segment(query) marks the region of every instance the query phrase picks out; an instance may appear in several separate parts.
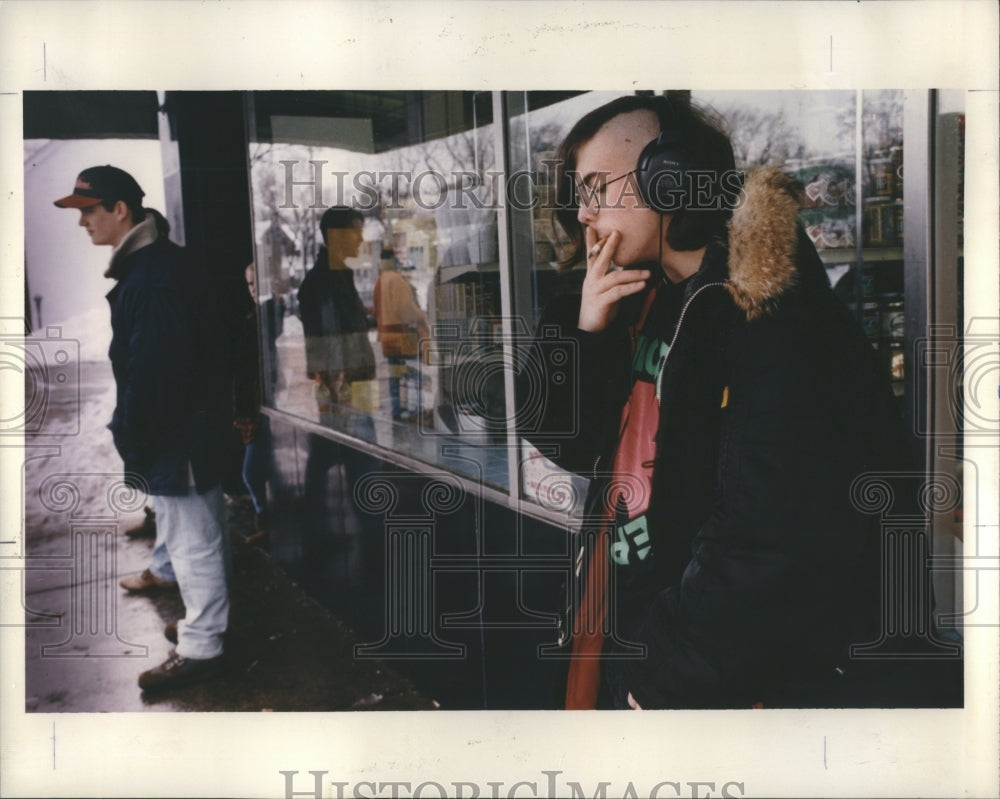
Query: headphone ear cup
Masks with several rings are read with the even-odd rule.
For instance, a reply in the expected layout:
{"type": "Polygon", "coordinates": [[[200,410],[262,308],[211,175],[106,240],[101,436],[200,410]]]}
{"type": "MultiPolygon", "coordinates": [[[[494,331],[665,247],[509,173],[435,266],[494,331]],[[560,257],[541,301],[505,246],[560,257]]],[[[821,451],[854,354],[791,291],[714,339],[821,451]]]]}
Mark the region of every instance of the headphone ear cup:
{"type": "Polygon", "coordinates": [[[641,198],[646,205],[661,213],[673,213],[683,209],[687,204],[687,173],[689,169],[690,160],[685,150],[681,147],[677,134],[665,131],[646,145],[640,154],[636,169],[637,186],[641,198]]]}

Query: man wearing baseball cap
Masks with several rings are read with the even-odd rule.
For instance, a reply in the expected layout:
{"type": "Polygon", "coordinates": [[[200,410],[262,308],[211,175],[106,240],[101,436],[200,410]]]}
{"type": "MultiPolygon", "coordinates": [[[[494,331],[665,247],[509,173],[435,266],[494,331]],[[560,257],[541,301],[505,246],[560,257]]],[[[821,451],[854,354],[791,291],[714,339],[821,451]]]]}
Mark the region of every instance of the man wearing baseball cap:
{"type": "Polygon", "coordinates": [[[218,310],[212,307],[206,274],[191,263],[183,250],[159,231],[156,212],[142,207],[143,191],[131,175],[111,165],[90,167],[80,173],[70,194],[54,202],[57,207],[79,209],[80,221],[94,244],[113,247],[106,275],[117,282],[107,295],[111,311],[112,340],[109,353],[117,389],[116,406],[109,427],[124,463],[125,483],[150,495],[156,515],[157,540],[150,566],[139,575],[122,579],[122,586],[133,592],[172,586],[175,579],[185,605],[186,617],[165,631],[177,644],[166,661],[138,676],[141,689],[152,691],[209,679],[223,672],[223,639],[229,619],[229,552],[221,484],[230,398],[218,310]]]}

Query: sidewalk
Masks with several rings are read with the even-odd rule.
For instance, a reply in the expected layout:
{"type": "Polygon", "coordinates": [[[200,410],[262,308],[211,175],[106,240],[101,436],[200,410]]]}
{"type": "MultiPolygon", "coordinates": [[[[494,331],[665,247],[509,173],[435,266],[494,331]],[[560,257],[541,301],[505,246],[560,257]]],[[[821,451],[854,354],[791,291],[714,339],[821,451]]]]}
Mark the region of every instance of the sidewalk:
{"type": "Polygon", "coordinates": [[[25,490],[25,711],[30,712],[227,711],[431,710],[437,703],[419,694],[408,680],[376,660],[354,658],[354,634],[292,581],[264,552],[242,540],[252,525],[252,510],[244,500],[231,503],[227,512],[233,545],[234,574],[227,675],[213,681],[152,695],[142,693],[136,683],[139,673],[164,661],[172,645],[162,636],[165,623],[183,616],[183,606],[176,590],[153,597],[130,595],[117,585],[120,577],[146,568],[153,539],[129,539],[122,532],[142,520],[142,497],[123,495],[116,483],[121,467],[105,428],[113,400],[109,371],[100,364],[82,364],[80,392],[61,395],[51,386],[43,430],[26,441],[25,490]]]}

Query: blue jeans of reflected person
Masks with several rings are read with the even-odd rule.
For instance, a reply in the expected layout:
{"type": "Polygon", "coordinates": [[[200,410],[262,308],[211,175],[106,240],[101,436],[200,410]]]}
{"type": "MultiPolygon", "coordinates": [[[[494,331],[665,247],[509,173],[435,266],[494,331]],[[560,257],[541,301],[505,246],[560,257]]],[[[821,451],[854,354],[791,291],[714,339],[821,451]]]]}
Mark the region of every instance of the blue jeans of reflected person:
{"type": "Polygon", "coordinates": [[[157,536],[150,568],[159,577],[169,579],[171,574],[176,579],[186,611],[185,618],[178,622],[177,654],[187,658],[204,659],[220,656],[223,650],[223,636],[228,626],[230,555],[224,500],[221,485],[199,495],[193,487],[185,496],[152,496],[157,526],[157,536]]]}
{"type": "Polygon", "coordinates": [[[401,376],[405,373],[406,361],[404,358],[397,356],[388,356],[387,360],[389,367],[388,389],[390,400],[391,418],[398,419],[402,411],[400,397],[400,386],[401,376]]]}
{"type": "Polygon", "coordinates": [[[390,399],[391,418],[399,419],[404,412],[419,412],[421,403],[420,397],[421,387],[420,372],[413,366],[414,358],[406,358],[399,356],[391,356],[386,358],[389,366],[388,390],[390,399]],[[407,384],[407,394],[406,407],[404,407],[401,392],[401,384],[405,380],[407,384]],[[409,396],[410,392],[415,392],[416,396],[409,396]]]}
{"type": "Polygon", "coordinates": [[[242,471],[242,477],[251,497],[255,512],[260,515],[267,509],[267,496],[266,491],[267,481],[270,473],[271,445],[269,418],[261,414],[257,434],[251,442],[246,445],[242,471]]]}

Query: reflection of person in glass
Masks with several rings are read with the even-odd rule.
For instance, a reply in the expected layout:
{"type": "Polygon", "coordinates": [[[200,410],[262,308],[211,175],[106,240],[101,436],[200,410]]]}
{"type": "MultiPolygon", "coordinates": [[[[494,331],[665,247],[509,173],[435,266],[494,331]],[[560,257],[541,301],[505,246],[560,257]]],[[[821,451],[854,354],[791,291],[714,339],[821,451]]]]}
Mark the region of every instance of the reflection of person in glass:
{"type": "Polygon", "coordinates": [[[251,497],[255,513],[254,530],[247,538],[247,542],[267,545],[269,514],[267,503],[267,483],[274,472],[272,465],[272,447],[268,417],[260,412],[261,388],[265,397],[271,397],[277,379],[276,360],[276,338],[281,334],[283,322],[283,305],[273,297],[260,301],[257,294],[255,264],[250,264],[244,272],[249,296],[253,303],[244,315],[236,357],[237,378],[234,393],[235,426],[240,431],[245,449],[242,467],[242,477],[251,497]],[[260,359],[257,333],[258,311],[264,352],[260,359]],[[267,377],[262,384],[262,374],[267,377]]]}
{"type": "Polygon", "coordinates": [[[572,241],[566,263],[587,263],[581,292],[554,300],[542,321],[577,343],[576,376],[548,384],[544,410],[552,419],[528,434],[537,442],[557,446],[559,464],[593,478],[585,516],[602,519],[581,573],[586,578],[568,629],[572,653],[564,696],[567,708],[673,708],[878,705],[891,681],[869,679],[878,666],[850,660],[850,646],[879,638],[879,522],[851,504],[851,482],[869,470],[894,468],[905,459],[904,440],[889,388],[860,326],[830,289],[821,261],[797,220],[798,205],[791,180],[772,168],[738,176],[729,139],[709,119],[685,103],[633,95],[599,108],[576,123],[561,146],[558,220],[572,241]],[[580,412],[577,436],[545,439],[544,428],[566,430],[562,415],[575,406],[580,412]]]}
{"type": "Polygon", "coordinates": [[[413,363],[418,354],[420,340],[428,339],[429,331],[426,314],[419,307],[413,286],[396,268],[394,253],[391,249],[383,250],[380,266],[380,274],[375,284],[373,302],[382,352],[389,365],[389,377],[388,384],[392,419],[406,421],[413,418],[412,409],[420,410],[418,372],[413,363]],[[411,397],[401,398],[400,384],[405,381],[409,391],[417,393],[416,401],[411,397]]]}
{"type": "Polygon", "coordinates": [[[278,369],[277,340],[283,334],[286,309],[284,298],[280,295],[275,295],[260,297],[257,288],[256,265],[252,263],[245,269],[245,277],[250,294],[257,304],[260,327],[260,338],[263,349],[261,356],[262,384],[262,398],[267,402],[273,402],[273,393],[278,387],[279,373],[278,369]]]}
{"type": "Polygon", "coordinates": [[[307,375],[314,382],[321,423],[330,426],[357,426],[357,411],[366,412],[372,410],[372,395],[375,372],[375,356],[368,337],[368,317],[354,282],[354,274],[345,259],[357,257],[362,241],[363,218],[359,211],[343,206],[328,208],[321,218],[320,227],[324,241],[314,266],[306,275],[298,292],[299,311],[305,337],[307,375]]]}
{"type": "MultiPolygon", "coordinates": [[[[320,422],[366,440],[374,439],[374,425],[369,412],[375,409],[375,354],[368,338],[368,316],[354,282],[354,275],[345,260],[357,257],[362,241],[363,217],[357,210],[336,205],[328,209],[321,218],[320,226],[324,241],[314,266],[306,275],[298,291],[298,300],[305,338],[307,374],[314,382],[320,422]]],[[[343,534],[335,525],[336,517],[330,513],[332,499],[339,499],[341,511],[363,464],[360,458],[352,449],[318,434],[311,434],[305,472],[304,498],[308,523],[304,545],[312,556],[320,558],[334,542],[328,534],[343,534]],[[342,463],[348,486],[339,485],[339,498],[332,495],[329,486],[330,470],[342,463]]]]}

